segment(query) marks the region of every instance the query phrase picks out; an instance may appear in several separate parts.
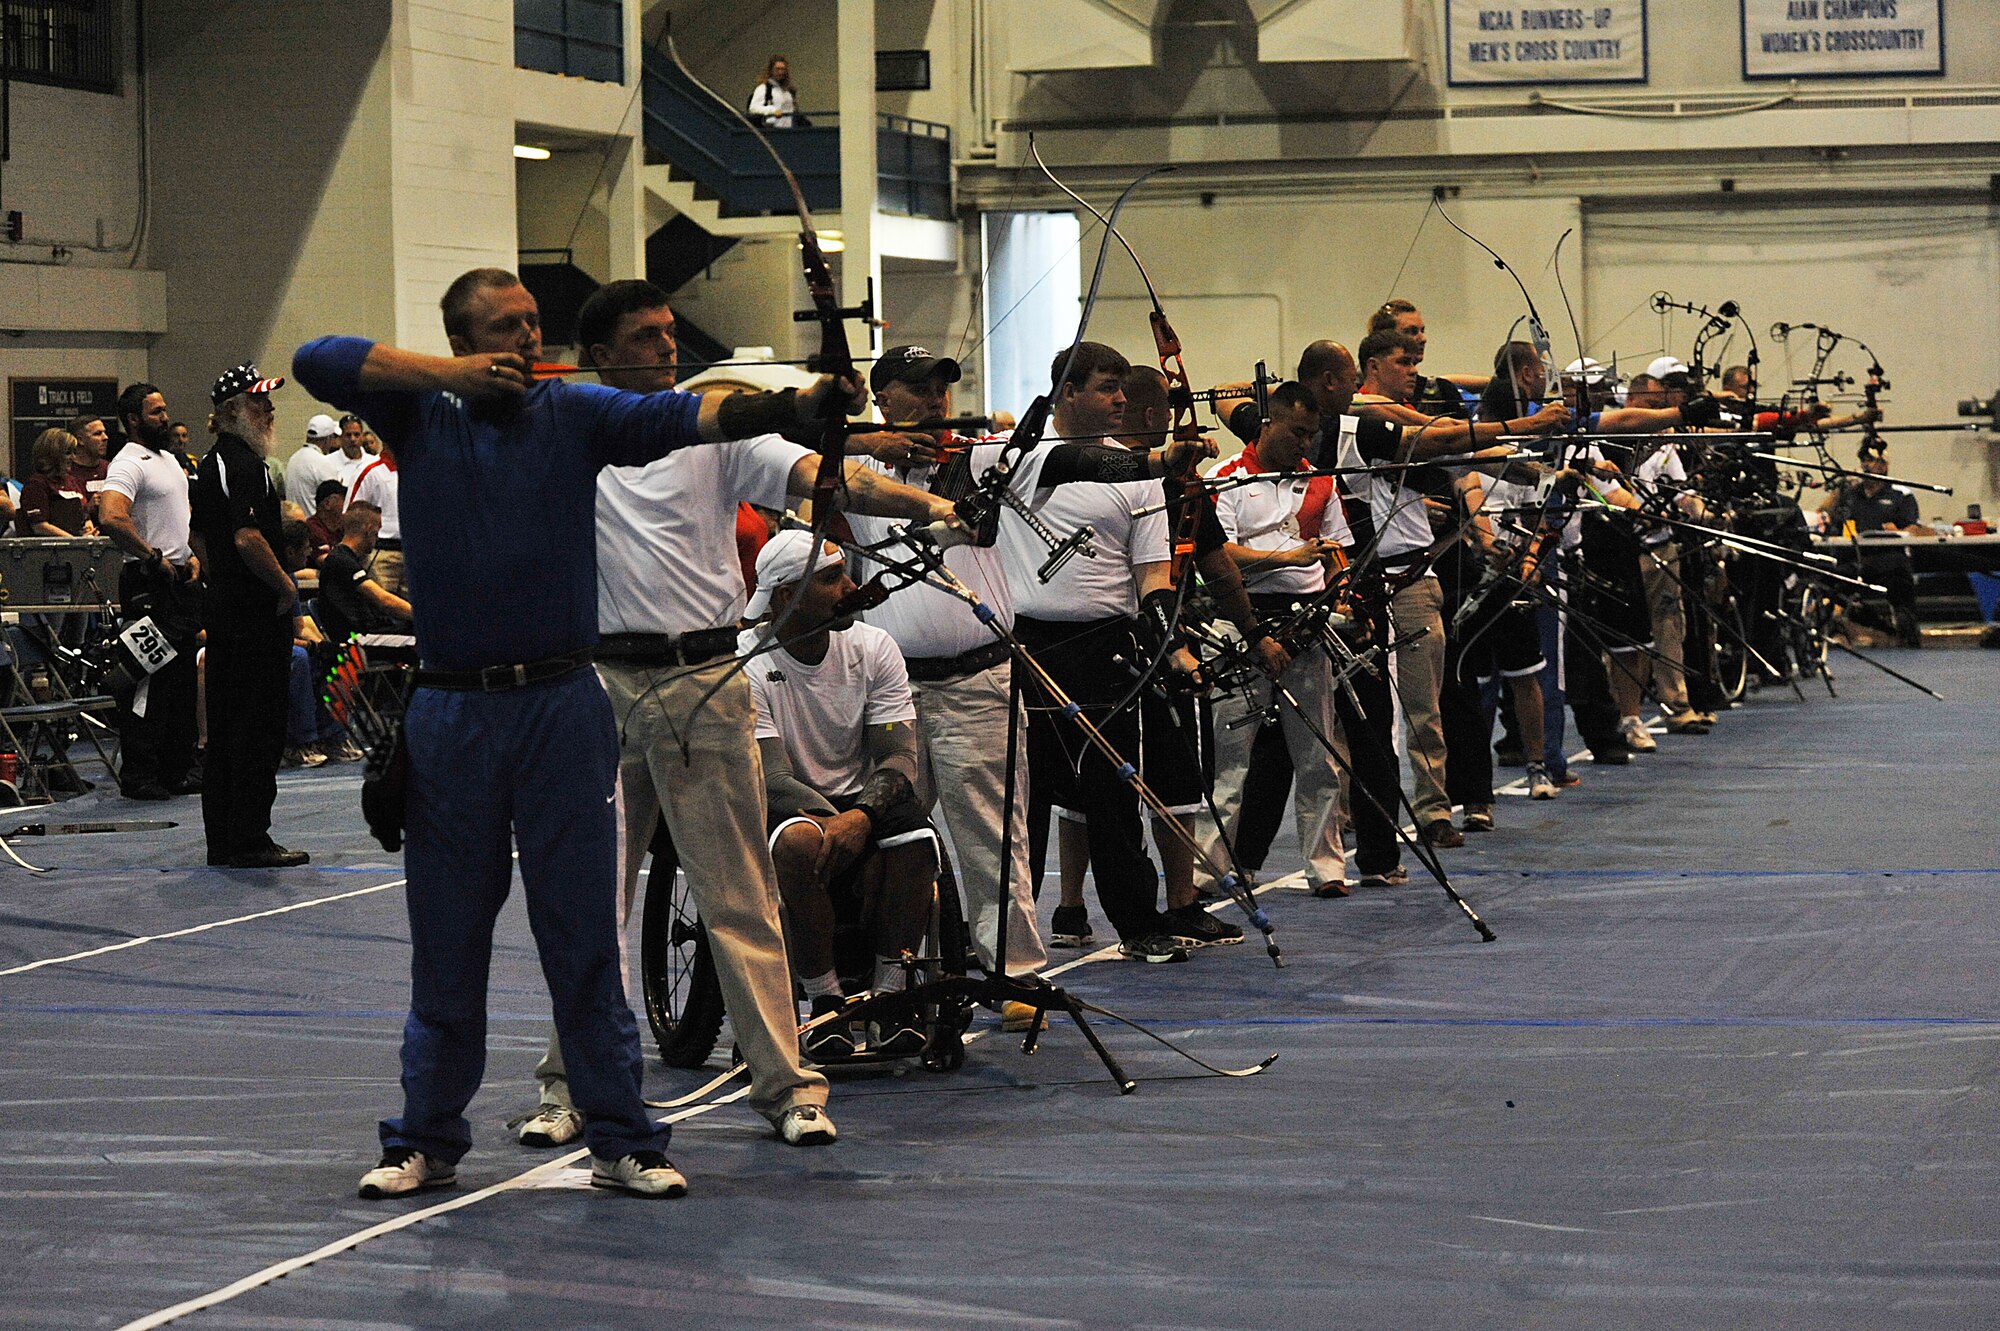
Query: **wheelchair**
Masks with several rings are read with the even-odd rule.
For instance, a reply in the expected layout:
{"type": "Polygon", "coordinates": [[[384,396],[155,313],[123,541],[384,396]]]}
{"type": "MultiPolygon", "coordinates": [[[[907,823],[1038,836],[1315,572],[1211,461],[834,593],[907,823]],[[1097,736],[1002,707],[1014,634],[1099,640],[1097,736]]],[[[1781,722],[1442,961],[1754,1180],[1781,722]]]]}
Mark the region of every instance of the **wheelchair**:
{"type": "MultiPolygon", "coordinates": [[[[645,1009],[662,1062],[676,1068],[701,1068],[715,1048],[726,1011],[709,941],[663,821],[652,842],[641,919],[641,964],[645,1009]]],[[[937,1073],[955,1071],[964,1064],[964,1034],[971,1021],[973,1004],[961,995],[932,1000],[920,988],[935,980],[964,977],[972,964],[970,937],[949,865],[933,882],[930,922],[918,954],[907,960],[912,1001],[926,1042],[915,1058],[937,1073]]],[[[843,914],[835,929],[836,968],[850,993],[865,990],[876,962],[863,921],[843,914]]],[[[901,1062],[912,1056],[870,1052],[864,1044],[853,1054],[819,1064],[824,1071],[901,1062]]],[[[795,984],[795,1002],[804,997],[795,984]]]]}

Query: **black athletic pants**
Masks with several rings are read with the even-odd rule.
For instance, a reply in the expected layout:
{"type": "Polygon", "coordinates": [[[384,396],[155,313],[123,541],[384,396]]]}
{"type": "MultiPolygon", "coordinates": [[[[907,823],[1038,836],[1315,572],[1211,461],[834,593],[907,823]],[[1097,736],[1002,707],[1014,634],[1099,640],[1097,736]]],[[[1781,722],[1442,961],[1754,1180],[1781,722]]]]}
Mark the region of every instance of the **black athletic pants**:
{"type": "Polygon", "coordinates": [[[267,849],[278,772],[285,741],[291,655],[290,619],[273,616],[263,623],[210,625],[207,650],[209,742],[202,797],[202,811],[210,861],[267,849]]]}
{"type": "MultiPolygon", "coordinates": [[[[1159,876],[1145,846],[1139,797],[1072,720],[1056,712],[1031,681],[1022,682],[1028,708],[1029,829],[1032,879],[1039,884],[1045,867],[1052,806],[1059,804],[1086,817],[1093,877],[1102,911],[1123,942],[1161,933],[1166,924],[1158,908],[1159,876]]],[[[1125,762],[1139,763],[1139,712],[1136,703],[1115,717],[1107,716],[1109,706],[1125,694],[1136,680],[1128,667],[1115,658],[1138,659],[1130,619],[1120,618],[1092,621],[1041,621],[1024,616],[1017,618],[1016,633],[1066,693],[1081,706],[1125,762]]]]}
{"type": "Polygon", "coordinates": [[[178,654],[149,678],[145,716],[134,714],[135,690],[118,691],[116,716],[120,739],[120,786],[126,790],[156,784],[172,791],[189,777],[195,763],[197,743],[197,628],[199,621],[199,586],[175,581],[170,569],[153,575],[138,561],[127,561],[120,572],[119,588],[122,618],[128,622],[149,615],[178,654]]]}

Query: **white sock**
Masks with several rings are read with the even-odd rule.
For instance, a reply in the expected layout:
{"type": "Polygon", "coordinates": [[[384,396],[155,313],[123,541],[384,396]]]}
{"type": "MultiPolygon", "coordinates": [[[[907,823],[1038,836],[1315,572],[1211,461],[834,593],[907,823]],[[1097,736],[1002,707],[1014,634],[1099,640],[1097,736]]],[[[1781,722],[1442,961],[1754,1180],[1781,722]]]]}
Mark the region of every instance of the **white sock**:
{"type": "Polygon", "coordinates": [[[875,993],[890,993],[903,991],[906,987],[907,975],[899,958],[877,957],[873,988],[875,993]]]}
{"type": "Polygon", "coordinates": [[[829,971],[822,975],[815,977],[802,977],[802,984],[808,999],[830,996],[840,997],[844,995],[837,972],[829,971]]]}

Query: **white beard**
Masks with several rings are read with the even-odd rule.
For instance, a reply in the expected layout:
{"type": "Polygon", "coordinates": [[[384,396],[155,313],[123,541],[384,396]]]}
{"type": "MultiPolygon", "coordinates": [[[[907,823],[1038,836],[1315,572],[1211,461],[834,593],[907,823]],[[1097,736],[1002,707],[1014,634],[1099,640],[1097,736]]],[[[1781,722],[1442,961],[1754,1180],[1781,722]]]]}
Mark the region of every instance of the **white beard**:
{"type": "Polygon", "coordinates": [[[253,423],[242,409],[233,407],[225,410],[219,423],[222,428],[244,440],[260,458],[268,460],[274,447],[275,420],[260,427],[253,423]]]}

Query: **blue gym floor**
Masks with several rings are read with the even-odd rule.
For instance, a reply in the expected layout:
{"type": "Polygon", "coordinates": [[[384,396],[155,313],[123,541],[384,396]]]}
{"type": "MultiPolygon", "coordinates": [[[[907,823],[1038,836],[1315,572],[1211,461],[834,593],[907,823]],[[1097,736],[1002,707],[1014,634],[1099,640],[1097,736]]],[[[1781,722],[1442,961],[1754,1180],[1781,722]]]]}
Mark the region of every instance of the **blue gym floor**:
{"type": "MultiPolygon", "coordinates": [[[[138,806],[97,794],[0,822],[175,817],[174,831],[19,839],[43,877],[0,866],[0,1327],[122,1327],[345,1240],[352,1245],[172,1323],[187,1328],[956,1328],[1989,1327],[2000,1323],[2000,799],[2000,657],[1980,652],[1880,653],[1948,695],[1943,704],[1839,657],[1840,697],[1766,689],[1705,738],[1661,736],[1659,754],[1624,768],[1579,767],[1585,784],[1550,804],[1503,796],[1498,830],[1444,856],[1457,884],[1500,935],[1485,945],[1430,880],[1323,902],[1283,885],[1265,895],[1289,965],[1276,971],[1254,942],[1163,967],[1091,959],[1058,980],[1226,1066],[1281,1055],[1263,1076],[1224,1081],[1108,1021],[1098,1027],[1142,1085],[1120,1098],[1076,1033],[1058,1024],[1032,1058],[992,1030],[958,1073],[846,1078],[834,1090],[841,1141],[816,1152],[784,1147],[737,1101],[695,1112],[675,1128],[673,1155],[692,1180],[687,1200],[655,1203],[592,1191],[563,1166],[484,1196],[552,1159],[514,1145],[504,1121],[530,1108],[548,1006],[518,903],[504,914],[494,962],[490,1064],[457,1190],[363,1204],[353,1186],[376,1155],[374,1120],[398,1103],[396,1052],[408,977],[398,865],[361,832],[354,766],[285,773],[276,836],[314,854],[311,868],[281,873],[205,869],[194,801],[138,806]],[[372,1227],[457,1201],[459,1207],[371,1236],[372,1227]]],[[[652,1065],[647,1094],[669,1099],[707,1078],[652,1065]]],[[[1288,838],[1268,877],[1297,866],[1288,838]]]]}

